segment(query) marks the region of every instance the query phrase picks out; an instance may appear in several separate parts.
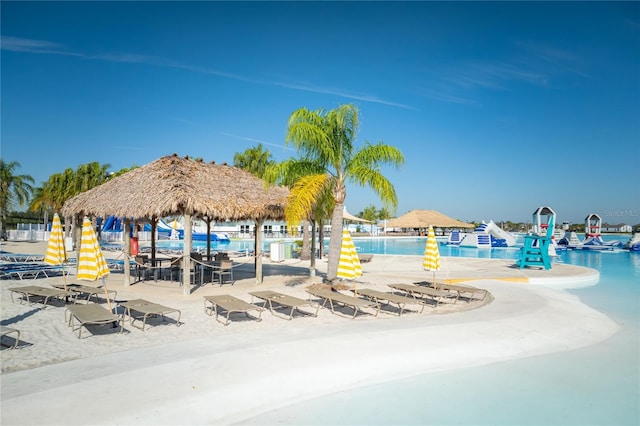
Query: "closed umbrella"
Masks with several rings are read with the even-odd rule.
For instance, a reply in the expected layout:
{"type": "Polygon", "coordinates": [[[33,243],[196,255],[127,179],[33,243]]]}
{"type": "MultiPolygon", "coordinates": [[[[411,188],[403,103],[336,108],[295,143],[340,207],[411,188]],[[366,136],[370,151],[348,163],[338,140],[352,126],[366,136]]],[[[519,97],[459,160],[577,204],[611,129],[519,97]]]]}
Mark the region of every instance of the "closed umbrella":
{"type": "MultiPolygon", "coordinates": [[[[362,275],[362,270],[360,262],[354,243],[348,230],[344,228],[342,236],[341,252],[337,269],[337,277],[352,280],[362,275]]],[[[354,290],[355,288],[355,281],[354,283],[354,290]]]]}
{"type": "Polygon", "coordinates": [[[440,255],[439,251],[438,244],[432,225],[429,225],[427,239],[424,254],[422,267],[425,270],[433,271],[433,286],[436,287],[435,280],[435,271],[440,270],[440,255]]]}
{"type": "Polygon", "coordinates": [[[109,310],[111,310],[111,306],[106,285],[104,278],[109,275],[110,271],[108,267],[100,246],[98,242],[90,220],[85,216],[83,223],[80,249],[78,259],[77,278],[81,280],[94,281],[100,278],[103,283],[103,287],[109,310]]]}
{"type": "MultiPolygon", "coordinates": [[[[64,243],[64,238],[63,231],[58,213],[55,213],[53,219],[48,243],[44,260],[44,263],[51,265],[61,266],[67,261],[64,243]]],[[[67,290],[66,275],[63,267],[62,271],[65,291],[67,290]]]]}

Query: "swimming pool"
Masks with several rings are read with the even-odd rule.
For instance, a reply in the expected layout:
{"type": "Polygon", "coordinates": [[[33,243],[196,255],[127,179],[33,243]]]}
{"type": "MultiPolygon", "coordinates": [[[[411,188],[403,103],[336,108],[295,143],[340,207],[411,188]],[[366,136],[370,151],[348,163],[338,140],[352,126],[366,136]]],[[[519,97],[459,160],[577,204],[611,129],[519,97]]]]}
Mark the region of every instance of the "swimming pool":
{"type": "MultiPolygon", "coordinates": [[[[392,424],[481,425],[640,425],[640,284],[640,254],[626,251],[600,252],[572,250],[560,252],[559,260],[566,263],[586,266],[600,271],[600,281],[596,286],[570,291],[590,306],[606,314],[622,326],[621,332],[602,343],[582,349],[467,369],[419,376],[404,380],[337,393],[264,414],[243,424],[320,425],[332,424],[387,425],[392,424]]],[[[517,250],[487,249],[499,256],[517,256],[517,250]]]]}

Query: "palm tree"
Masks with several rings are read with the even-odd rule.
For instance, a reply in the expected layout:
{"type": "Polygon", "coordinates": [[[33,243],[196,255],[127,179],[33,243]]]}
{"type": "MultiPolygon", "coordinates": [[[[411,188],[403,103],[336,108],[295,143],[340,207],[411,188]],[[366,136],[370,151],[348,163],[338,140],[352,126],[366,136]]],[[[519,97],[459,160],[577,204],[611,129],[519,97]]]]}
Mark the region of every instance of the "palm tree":
{"type": "Polygon", "coordinates": [[[359,216],[371,222],[370,227],[370,233],[373,234],[373,227],[378,218],[378,211],[373,204],[368,206],[361,212],[360,212],[359,216]]]}
{"type": "Polygon", "coordinates": [[[263,150],[262,144],[258,144],[256,147],[247,149],[242,153],[236,153],[234,156],[234,166],[245,170],[261,178],[264,176],[265,171],[269,165],[274,162],[271,158],[271,154],[269,150],[263,150]]]}
{"type": "Polygon", "coordinates": [[[102,165],[97,162],[92,162],[86,164],[80,165],[75,172],[75,191],[74,196],[93,188],[105,182],[109,177],[108,169],[111,168],[109,164],[102,165]]]}
{"type": "MultiPolygon", "coordinates": [[[[321,255],[325,252],[322,243],[324,239],[322,226],[324,221],[330,217],[333,209],[333,199],[328,191],[312,202],[313,206],[312,211],[306,211],[303,206],[308,206],[307,202],[297,202],[291,198],[285,209],[285,215],[288,219],[288,226],[292,229],[296,229],[299,223],[302,222],[302,246],[300,256],[301,260],[310,260],[310,270],[311,276],[315,276],[315,251],[316,232],[321,245],[320,250],[321,255]],[[311,223],[311,237],[310,239],[307,221],[311,223]]],[[[291,159],[278,163],[274,162],[267,167],[263,179],[268,183],[277,183],[291,188],[299,181],[305,177],[324,173],[325,169],[322,165],[306,159],[291,159]]]]}
{"type": "Polygon", "coordinates": [[[336,278],[341,242],[344,202],[347,194],[346,183],[371,188],[381,199],[384,204],[397,207],[397,198],[394,186],[380,173],[380,166],[385,164],[400,167],[404,162],[404,156],[398,149],[380,142],[373,144],[367,142],[359,149],[355,148],[354,143],[359,123],[358,108],[350,103],[328,111],[323,110],[311,111],[305,108],[294,111],[289,118],[286,143],[293,143],[305,160],[322,168],[322,173],[305,175],[293,185],[287,209],[288,220],[295,221],[308,217],[323,193],[331,192],[333,207],[331,220],[332,228],[330,239],[327,276],[327,280],[331,281],[336,278]]]}
{"type": "Polygon", "coordinates": [[[0,235],[5,239],[6,231],[6,222],[7,214],[10,209],[14,209],[18,206],[22,207],[29,199],[33,190],[34,179],[29,175],[19,175],[15,174],[16,169],[20,167],[19,162],[6,162],[0,158],[0,212],[1,216],[0,225],[0,235]]]}
{"type": "Polygon", "coordinates": [[[387,220],[392,218],[393,216],[392,212],[387,208],[386,207],[382,207],[378,212],[378,219],[384,221],[385,224],[384,231],[386,234],[386,222],[387,220]]]}

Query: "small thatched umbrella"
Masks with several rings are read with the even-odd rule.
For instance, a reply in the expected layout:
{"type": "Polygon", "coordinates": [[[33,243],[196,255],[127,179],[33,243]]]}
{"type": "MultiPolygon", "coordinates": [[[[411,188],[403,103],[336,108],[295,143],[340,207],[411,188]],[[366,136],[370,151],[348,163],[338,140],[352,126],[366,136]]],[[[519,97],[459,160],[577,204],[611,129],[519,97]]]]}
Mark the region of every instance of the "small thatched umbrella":
{"type": "Polygon", "coordinates": [[[427,228],[430,226],[446,228],[473,228],[475,225],[459,221],[434,210],[411,210],[411,211],[397,218],[389,220],[385,226],[389,228],[427,228]]]}
{"type": "MultiPolygon", "coordinates": [[[[104,217],[112,215],[124,218],[128,228],[128,220],[145,219],[154,223],[159,218],[172,215],[182,215],[185,219],[185,226],[183,274],[185,295],[190,293],[189,274],[187,270],[191,247],[191,216],[201,216],[211,220],[254,220],[256,224],[255,254],[256,258],[256,280],[259,285],[262,281],[261,245],[260,230],[263,220],[283,220],[288,190],[282,187],[266,187],[261,179],[239,168],[180,157],[174,155],[162,158],[112,179],[67,201],[61,212],[66,215],[90,215],[104,217]]],[[[125,262],[125,282],[128,286],[129,275],[128,262],[125,262]]],[[[126,250],[129,254],[129,234],[125,231],[126,250]]]]}

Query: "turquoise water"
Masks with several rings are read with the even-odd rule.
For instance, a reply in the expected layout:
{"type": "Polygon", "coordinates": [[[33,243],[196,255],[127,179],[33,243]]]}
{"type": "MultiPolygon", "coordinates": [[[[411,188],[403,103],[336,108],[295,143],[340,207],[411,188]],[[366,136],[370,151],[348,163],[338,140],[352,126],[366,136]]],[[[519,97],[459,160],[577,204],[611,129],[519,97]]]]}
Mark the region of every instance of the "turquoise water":
{"type": "MultiPolygon", "coordinates": [[[[560,261],[570,264],[583,265],[600,271],[600,282],[595,286],[570,291],[591,307],[607,314],[622,327],[620,332],[600,344],[572,351],[500,363],[486,366],[419,376],[404,380],[337,393],[274,411],[248,421],[244,424],[322,425],[639,425],[640,419],[640,254],[623,251],[608,252],[560,251],[560,261]]],[[[517,250],[505,249],[478,250],[470,249],[484,256],[510,258],[517,255],[517,250]]],[[[398,250],[410,243],[397,243],[398,250]]],[[[446,252],[447,248],[441,245],[441,253],[446,252]]]]}
{"type": "MultiPolygon", "coordinates": [[[[354,238],[354,243],[359,253],[366,253],[396,255],[422,255],[425,247],[426,237],[412,237],[392,238],[354,238]]],[[[478,257],[495,258],[510,258],[515,259],[519,251],[519,247],[485,249],[451,246],[444,244],[440,244],[440,252],[442,256],[478,257]]],[[[243,252],[247,250],[254,251],[254,240],[234,240],[227,242],[210,242],[211,251],[230,251],[243,252]]],[[[161,240],[156,243],[158,249],[182,250],[182,241],[161,240]]],[[[265,240],[262,245],[264,250],[269,251],[271,243],[282,241],[286,244],[293,245],[295,240],[265,240]]],[[[192,241],[192,248],[197,251],[206,251],[206,241],[192,241]]],[[[328,248],[329,242],[326,238],[324,248],[328,248]]]]}

